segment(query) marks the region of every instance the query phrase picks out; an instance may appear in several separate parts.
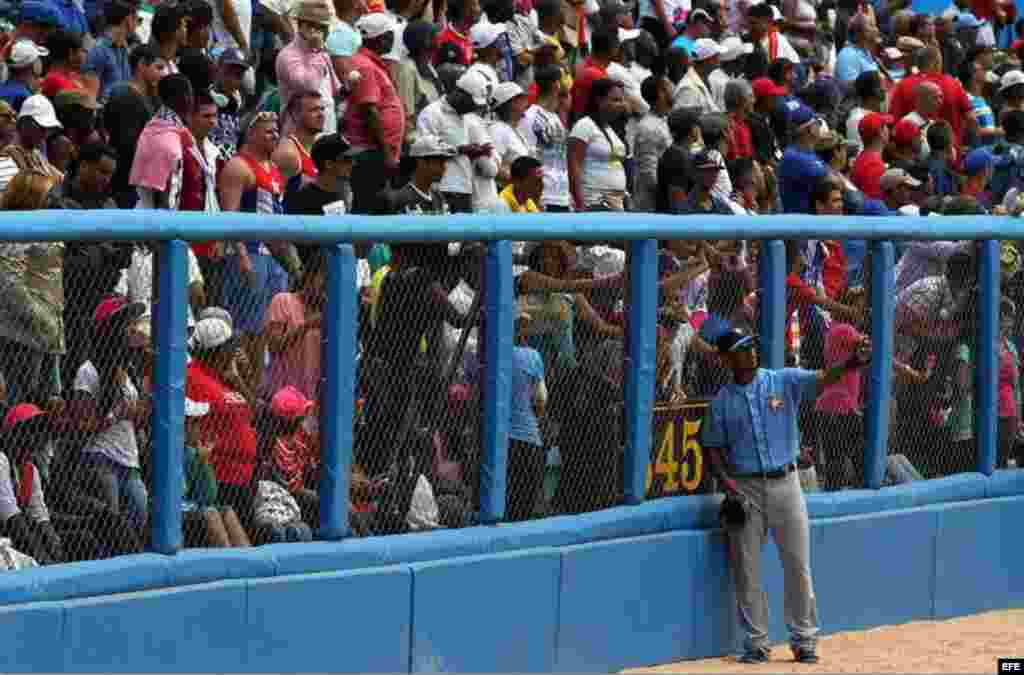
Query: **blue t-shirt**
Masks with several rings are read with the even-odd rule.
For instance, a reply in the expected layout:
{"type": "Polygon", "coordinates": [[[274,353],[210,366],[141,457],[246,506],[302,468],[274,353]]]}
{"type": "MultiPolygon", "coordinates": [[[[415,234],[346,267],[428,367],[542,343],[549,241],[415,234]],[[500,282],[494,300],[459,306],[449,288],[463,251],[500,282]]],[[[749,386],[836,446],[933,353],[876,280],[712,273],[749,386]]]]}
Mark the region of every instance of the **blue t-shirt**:
{"type": "Polygon", "coordinates": [[[828,174],[828,170],[824,163],[813,153],[801,150],[794,145],[785,150],[783,158],[779,168],[779,189],[784,213],[811,213],[810,195],[818,181],[828,174]]]}
{"type": "Polygon", "coordinates": [[[539,352],[533,348],[516,346],[513,352],[513,362],[511,408],[511,420],[509,434],[511,439],[537,446],[543,446],[538,422],[533,406],[535,388],[544,380],[544,364],[539,352]]]}
{"type": "Polygon", "coordinates": [[[878,64],[872,56],[856,45],[850,44],[842,49],[837,56],[835,71],[836,80],[850,86],[863,72],[878,71],[878,64]]]}

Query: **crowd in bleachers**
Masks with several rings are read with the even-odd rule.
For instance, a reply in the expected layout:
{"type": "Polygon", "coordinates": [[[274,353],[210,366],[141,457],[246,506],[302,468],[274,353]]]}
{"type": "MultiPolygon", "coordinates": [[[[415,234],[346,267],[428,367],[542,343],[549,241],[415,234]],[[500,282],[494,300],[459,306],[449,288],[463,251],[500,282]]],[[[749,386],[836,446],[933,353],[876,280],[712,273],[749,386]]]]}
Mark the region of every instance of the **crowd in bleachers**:
{"type": "MultiPolygon", "coordinates": [[[[688,215],[808,214],[906,217],[909,230],[928,227],[922,218],[1024,212],[1024,45],[1014,3],[1003,0],[957,0],[939,15],[915,13],[907,0],[323,0],[21,0],[0,9],[0,210],[131,209],[307,215],[581,212],[633,211],[688,215]]],[[[142,552],[151,540],[151,320],[158,258],[154,243],[0,242],[0,396],[4,414],[0,468],[0,535],[41,564],[142,552]]],[[[288,241],[189,242],[183,513],[187,546],[245,546],[317,539],[325,257],[319,247],[288,241]]],[[[357,244],[359,300],[355,453],[350,500],[353,534],[361,536],[470,525],[478,511],[484,307],[481,244],[357,244]]],[[[622,492],[622,371],[628,265],[624,242],[514,242],[516,313],[506,520],[594,510],[620,503],[622,492]]],[[[978,256],[971,241],[897,242],[895,383],[887,481],[902,482],[972,470],[976,463],[973,396],[978,256]]],[[[712,347],[723,331],[758,328],[758,241],[660,241],[656,402],[663,407],[712,397],[728,376],[712,347]]],[[[865,241],[786,241],[786,362],[812,369],[843,362],[870,327],[869,247],[865,241]]],[[[863,485],[864,408],[869,383],[853,372],[800,412],[806,489],[842,489],[863,485]]],[[[999,395],[999,467],[1020,464],[1019,250],[1003,241],[999,395]]]]}

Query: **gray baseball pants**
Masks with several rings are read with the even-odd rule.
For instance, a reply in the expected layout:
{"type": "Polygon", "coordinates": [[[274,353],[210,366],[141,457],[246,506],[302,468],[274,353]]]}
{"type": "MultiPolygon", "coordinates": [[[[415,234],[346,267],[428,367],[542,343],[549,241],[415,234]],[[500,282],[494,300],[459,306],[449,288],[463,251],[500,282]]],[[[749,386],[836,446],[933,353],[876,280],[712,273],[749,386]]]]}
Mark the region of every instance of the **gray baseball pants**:
{"type": "Polygon", "coordinates": [[[809,522],[805,499],[796,470],[784,477],[776,479],[754,478],[736,478],[737,490],[747,499],[748,507],[747,521],[742,530],[729,534],[730,562],[736,587],[739,618],[745,634],[744,649],[749,650],[768,647],[768,609],[767,596],[762,587],[762,551],[770,529],[778,548],[784,572],[785,618],[793,647],[814,648],[818,631],[816,604],[811,576],[809,522]]]}

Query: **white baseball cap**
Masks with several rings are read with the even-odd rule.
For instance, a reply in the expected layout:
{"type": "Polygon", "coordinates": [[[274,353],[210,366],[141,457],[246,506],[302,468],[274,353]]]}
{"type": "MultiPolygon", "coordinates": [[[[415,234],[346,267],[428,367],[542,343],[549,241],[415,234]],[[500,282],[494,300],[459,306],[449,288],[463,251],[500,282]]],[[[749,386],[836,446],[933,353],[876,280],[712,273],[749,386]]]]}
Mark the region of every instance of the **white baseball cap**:
{"type": "Polygon", "coordinates": [[[500,106],[517,96],[524,95],[526,93],[516,82],[503,82],[494,87],[492,95],[493,106],[497,107],[500,106]]]}
{"type": "Polygon", "coordinates": [[[628,41],[637,39],[641,33],[641,29],[625,29],[620,27],[618,30],[618,35],[620,43],[624,43],[628,41]]]}
{"type": "Polygon", "coordinates": [[[30,118],[44,128],[48,129],[59,128],[63,128],[56,115],[54,106],[46,96],[40,94],[36,94],[27,98],[23,103],[19,113],[19,119],[30,118]]]}
{"type": "Polygon", "coordinates": [[[506,27],[504,23],[491,23],[479,22],[470,29],[470,38],[474,48],[479,49],[490,47],[499,37],[507,32],[506,27]]]}
{"type": "Polygon", "coordinates": [[[487,105],[492,87],[490,80],[483,74],[477,70],[471,70],[466,71],[456,82],[456,87],[470,95],[474,103],[479,106],[487,105]]]}
{"type": "Polygon", "coordinates": [[[205,402],[198,402],[186,397],[184,411],[185,417],[189,417],[193,418],[205,416],[209,411],[209,403],[205,402]]]}
{"type": "Polygon", "coordinates": [[[748,42],[744,42],[740,37],[731,36],[724,39],[720,44],[722,61],[729,62],[733,61],[742,55],[751,54],[754,49],[754,45],[748,42]]]}
{"type": "Polygon", "coordinates": [[[364,38],[371,39],[378,37],[388,32],[393,32],[397,27],[396,21],[389,14],[381,12],[373,12],[362,16],[356,23],[356,27],[364,38]]]}
{"type": "Polygon", "coordinates": [[[416,158],[445,157],[446,158],[454,157],[457,153],[456,149],[438,136],[431,134],[418,134],[409,151],[409,157],[416,158]]]}
{"type": "Polygon", "coordinates": [[[22,39],[14,43],[12,47],[8,62],[11,67],[19,68],[31,65],[40,60],[41,58],[49,55],[49,50],[36,44],[32,40],[22,39]]]}
{"type": "Polygon", "coordinates": [[[1024,84],[1024,73],[1020,70],[1012,70],[1003,74],[1000,83],[999,91],[1001,92],[1011,87],[1024,84]]]}
{"type": "Polygon", "coordinates": [[[693,51],[693,60],[698,62],[722,55],[723,51],[717,42],[711,39],[703,38],[696,41],[693,51]]]}
{"type": "Polygon", "coordinates": [[[222,319],[218,318],[208,318],[200,321],[195,325],[192,337],[192,341],[195,347],[203,349],[212,349],[223,345],[231,340],[233,335],[232,327],[222,319]]]}

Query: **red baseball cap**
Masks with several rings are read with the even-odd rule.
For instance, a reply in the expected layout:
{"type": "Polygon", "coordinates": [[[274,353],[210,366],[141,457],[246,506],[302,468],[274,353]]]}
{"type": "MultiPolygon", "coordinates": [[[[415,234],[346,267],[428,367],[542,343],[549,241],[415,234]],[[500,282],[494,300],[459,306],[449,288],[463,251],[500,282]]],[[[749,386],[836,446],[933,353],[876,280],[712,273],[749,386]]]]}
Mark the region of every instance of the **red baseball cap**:
{"type": "Polygon", "coordinates": [[[297,389],[293,386],[288,385],[279,390],[274,395],[271,401],[271,409],[274,415],[286,419],[296,419],[307,414],[314,405],[314,402],[308,399],[297,389]]]}
{"type": "Polygon", "coordinates": [[[911,145],[914,139],[920,136],[920,128],[913,121],[906,119],[902,119],[894,126],[892,134],[892,141],[898,145],[911,145]]]}
{"type": "Polygon", "coordinates": [[[895,122],[895,118],[891,115],[873,112],[864,116],[858,124],[858,131],[863,142],[867,142],[878,136],[884,126],[892,126],[895,122]]]}
{"type": "Polygon", "coordinates": [[[757,98],[763,98],[773,96],[782,96],[788,93],[786,87],[776,84],[771,78],[763,77],[754,80],[751,84],[753,90],[757,98]]]}
{"type": "Polygon", "coordinates": [[[43,410],[34,404],[26,403],[21,403],[10,409],[4,419],[4,428],[9,430],[18,424],[46,414],[43,410]]]}
{"type": "Polygon", "coordinates": [[[131,303],[128,298],[122,295],[116,295],[105,299],[99,303],[94,311],[94,323],[102,323],[108,321],[116,315],[120,318],[122,310],[124,310],[124,317],[130,320],[140,317],[145,313],[146,307],[144,303],[131,303]]]}

